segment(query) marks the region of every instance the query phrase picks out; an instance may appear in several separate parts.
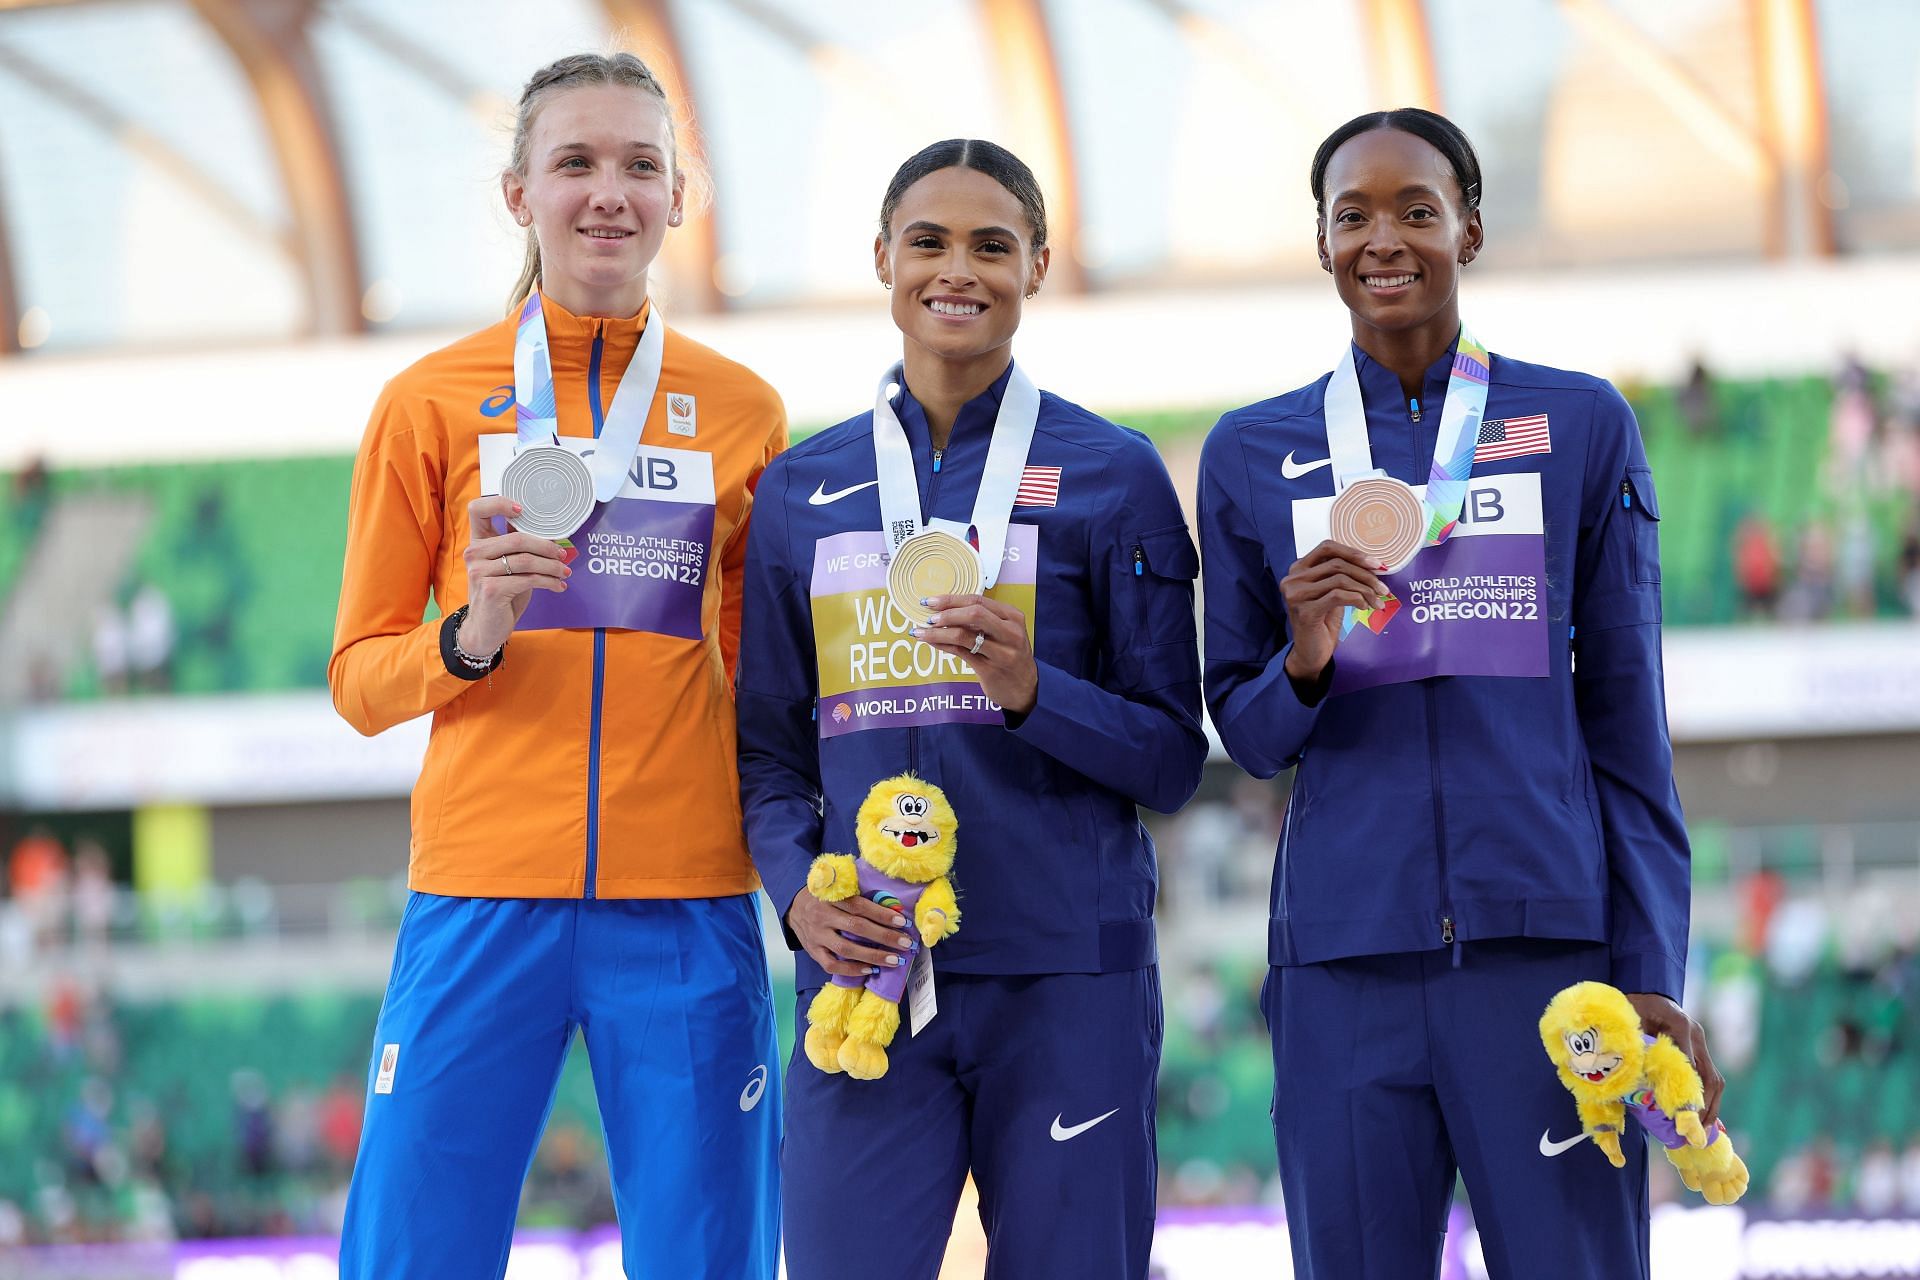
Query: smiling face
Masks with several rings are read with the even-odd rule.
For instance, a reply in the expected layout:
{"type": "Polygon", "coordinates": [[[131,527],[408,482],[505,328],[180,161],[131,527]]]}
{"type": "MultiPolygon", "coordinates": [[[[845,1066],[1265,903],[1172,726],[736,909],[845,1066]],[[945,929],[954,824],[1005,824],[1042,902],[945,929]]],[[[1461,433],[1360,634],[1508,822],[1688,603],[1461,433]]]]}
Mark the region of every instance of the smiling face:
{"type": "Polygon", "coordinates": [[[516,221],[532,227],[540,246],[543,291],[568,310],[581,315],[629,316],[638,312],[646,297],[646,273],[661,246],[668,226],[680,219],[685,176],[675,171],[672,133],[665,103],[649,91],[622,85],[589,85],[558,91],[542,103],[529,136],[525,173],[508,172],[502,179],[506,202],[516,221]]]}
{"type": "Polygon", "coordinates": [[[884,873],[911,882],[924,883],[946,873],[952,865],[958,824],[943,792],[934,785],[907,773],[875,784],[856,815],[856,835],[860,856],[884,873]]]}
{"type": "Polygon", "coordinates": [[[930,804],[926,796],[912,793],[901,793],[894,797],[894,814],[880,822],[878,829],[880,834],[909,849],[939,843],[941,836],[928,820],[930,804]]]}
{"type": "Polygon", "coordinates": [[[1592,1027],[1580,1030],[1565,1032],[1564,1038],[1568,1051],[1567,1068],[1591,1084],[1602,1084],[1624,1061],[1624,1055],[1618,1052],[1609,1052],[1603,1047],[1601,1033],[1592,1027]]]}
{"type": "Polygon", "coordinates": [[[1431,334],[1448,343],[1459,326],[1457,291],[1460,267],[1477,255],[1483,239],[1479,211],[1466,209],[1459,181],[1444,154],[1424,139],[1397,129],[1384,128],[1357,134],[1339,147],[1328,163],[1325,178],[1326,201],[1319,225],[1318,241],[1322,265],[1331,271],[1340,298],[1352,315],[1356,339],[1364,344],[1368,330],[1382,334],[1431,334]]]}
{"type": "Polygon", "coordinates": [[[930,173],[907,189],[893,212],[888,235],[876,238],[875,259],[878,278],[892,286],[891,313],[906,340],[910,365],[918,355],[956,363],[1003,360],[1019,323],[1024,298],[1039,287],[1046,271],[1050,251],[1031,247],[1033,229],[1018,199],[995,179],[972,168],[953,166],[930,173]]]}

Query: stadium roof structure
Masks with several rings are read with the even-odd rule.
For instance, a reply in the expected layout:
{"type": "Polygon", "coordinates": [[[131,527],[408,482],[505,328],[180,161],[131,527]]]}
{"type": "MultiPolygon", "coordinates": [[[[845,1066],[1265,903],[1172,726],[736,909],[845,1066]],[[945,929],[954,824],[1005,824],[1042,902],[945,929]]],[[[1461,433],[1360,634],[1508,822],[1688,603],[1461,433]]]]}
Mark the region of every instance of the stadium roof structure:
{"type": "Polygon", "coordinates": [[[536,7],[499,0],[0,0],[0,353],[216,347],[397,330],[464,330],[497,315],[520,249],[496,193],[513,99],[528,72],[560,53],[625,45],[649,57],[686,111],[713,179],[713,208],[671,239],[661,285],[675,315],[834,307],[870,291],[873,211],[897,161],[939,136],[991,136],[1030,160],[1050,197],[1057,292],[1232,286],[1310,277],[1315,270],[1305,174],[1314,145],[1339,120],[1383,103],[1437,106],[1458,118],[1486,154],[1493,264],[1581,266],[1622,261],[1799,258],[1917,243],[1913,110],[1920,57],[1920,9],[1793,0],[1572,0],[1515,6],[1487,0],[1353,0],[1339,5],[1206,0],[557,0],[536,7]]]}

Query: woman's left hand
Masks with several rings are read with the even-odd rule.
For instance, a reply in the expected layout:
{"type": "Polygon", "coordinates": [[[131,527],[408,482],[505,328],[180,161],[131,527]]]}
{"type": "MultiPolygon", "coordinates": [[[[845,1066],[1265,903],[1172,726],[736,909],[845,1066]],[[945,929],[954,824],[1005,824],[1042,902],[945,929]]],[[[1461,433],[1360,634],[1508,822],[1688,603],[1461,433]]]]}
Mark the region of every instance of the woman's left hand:
{"type": "Polygon", "coordinates": [[[1645,993],[1628,993],[1626,998],[1639,1016],[1643,1030],[1652,1035],[1665,1034],[1688,1057],[1702,1081],[1704,1099],[1700,1117],[1703,1126],[1711,1133],[1726,1082],[1713,1063],[1704,1030],[1682,1007],[1664,995],[1645,993]]]}
{"type": "Polygon", "coordinates": [[[935,612],[927,625],[914,628],[911,634],[936,649],[961,659],[975,672],[984,693],[1004,710],[1020,716],[1029,713],[1036,704],[1038,675],[1023,613],[1011,605],[980,595],[931,596],[925,603],[935,612]]]}

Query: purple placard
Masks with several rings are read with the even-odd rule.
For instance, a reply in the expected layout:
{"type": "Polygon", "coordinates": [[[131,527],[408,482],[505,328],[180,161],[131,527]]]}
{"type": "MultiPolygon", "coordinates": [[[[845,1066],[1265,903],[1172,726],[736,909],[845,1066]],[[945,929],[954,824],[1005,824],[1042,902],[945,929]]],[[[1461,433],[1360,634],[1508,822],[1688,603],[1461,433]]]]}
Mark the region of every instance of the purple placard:
{"type": "Polygon", "coordinates": [[[1442,675],[1542,677],[1548,674],[1547,612],[1544,540],[1535,534],[1455,537],[1420,554],[1399,573],[1384,575],[1400,606],[1377,632],[1359,623],[1339,644],[1331,694],[1442,675]]]}
{"type": "Polygon", "coordinates": [[[651,632],[699,640],[705,587],[711,564],[715,508],[711,505],[636,498],[619,498],[601,505],[571,539],[576,552],[566,593],[535,591],[518,630],[601,627],[651,632]]]}
{"type": "Polygon", "coordinates": [[[867,729],[907,727],[937,723],[1003,724],[1002,708],[984,695],[978,682],[964,681],[922,685],[907,685],[845,693],[820,699],[821,737],[834,737],[867,729]]]}

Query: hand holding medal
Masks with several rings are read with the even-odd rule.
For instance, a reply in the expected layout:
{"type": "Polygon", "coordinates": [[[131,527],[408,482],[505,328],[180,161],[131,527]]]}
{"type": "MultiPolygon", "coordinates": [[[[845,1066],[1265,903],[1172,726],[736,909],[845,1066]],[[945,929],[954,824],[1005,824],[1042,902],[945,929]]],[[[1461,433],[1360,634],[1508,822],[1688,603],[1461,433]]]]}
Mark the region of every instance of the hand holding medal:
{"type": "Polygon", "coordinates": [[[1029,641],[1025,614],[1015,606],[976,593],[928,596],[925,603],[926,621],[917,623],[910,634],[935,649],[961,659],[973,670],[986,696],[1010,714],[1023,715],[1031,711],[1037,701],[1037,666],[1029,641]]]}
{"type": "Polygon", "coordinates": [[[1281,584],[1293,646],[1285,664],[1289,677],[1308,684],[1320,679],[1344,633],[1343,623],[1348,609],[1378,609],[1392,591],[1378,574],[1385,571],[1385,564],[1356,548],[1328,539],[1295,562],[1281,584]]]}
{"type": "Polygon", "coordinates": [[[491,655],[504,644],[522,617],[534,590],[566,591],[570,552],[549,539],[524,532],[495,533],[495,520],[519,521],[525,514],[519,505],[503,495],[477,498],[469,504],[470,540],[464,555],[468,584],[469,611],[455,640],[460,649],[471,655],[491,655]]]}

